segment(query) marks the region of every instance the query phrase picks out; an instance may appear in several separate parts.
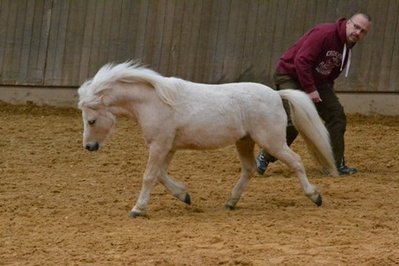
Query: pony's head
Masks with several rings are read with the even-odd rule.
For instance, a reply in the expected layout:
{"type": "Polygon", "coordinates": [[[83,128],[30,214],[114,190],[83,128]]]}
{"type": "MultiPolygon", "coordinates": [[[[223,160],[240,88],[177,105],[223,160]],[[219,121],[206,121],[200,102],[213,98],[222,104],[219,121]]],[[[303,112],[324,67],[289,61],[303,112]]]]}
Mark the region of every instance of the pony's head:
{"type": "Polygon", "coordinates": [[[128,84],[134,83],[138,79],[134,73],[148,72],[152,74],[152,72],[146,70],[137,63],[132,61],[116,65],[112,63],[102,66],[93,78],[84,82],[78,90],[79,100],[78,106],[82,113],[84,129],[83,136],[83,146],[90,151],[98,150],[102,145],[107,137],[112,133],[115,126],[116,119],[115,114],[123,114],[124,112],[120,105],[126,99],[125,90],[119,89],[128,84]]]}
{"type": "Polygon", "coordinates": [[[102,67],[91,80],[84,82],[78,90],[79,100],[78,106],[82,111],[84,127],[83,140],[83,144],[85,148],[91,151],[98,150],[105,139],[110,135],[115,124],[116,119],[115,115],[121,114],[132,115],[133,112],[129,109],[132,105],[132,102],[138,102],[142,104],[146,100],[148,105],[153,104],[154,97],[151,96],[155,93],[165,104],[172,106],[175,104],[177,81],[174,79],[166,79],[156,72],[144,67],[133,61],[119,64],[107,64],[102,67]]]}
{"type": "Polygon", "coordinates": [[[104,108],[95,109],[84,107],[80,110],[82,110],[83,125],[84,126],[83,137],[83,145],[87,150],[91,151],[95,151],[99,149],[102,145],[107,137],[111,134],[115,126],[116,119],[114,115],[108,110],[104,108]]]}
{"type": "Polygon", "coordinates": [[[104,101],[104,95],[98,92],[96,93],[92,87],[92,81],[90,80],[82,85],[78,90],[79,98],[79,102],[78,106],[82,113],[84,131],[83,132],[83,146],[90,151],[95,151],[100,148],[108,136],[112,133],[115,126],[116,120],[115,116],[107,106],[107,105],[104,101]]]}

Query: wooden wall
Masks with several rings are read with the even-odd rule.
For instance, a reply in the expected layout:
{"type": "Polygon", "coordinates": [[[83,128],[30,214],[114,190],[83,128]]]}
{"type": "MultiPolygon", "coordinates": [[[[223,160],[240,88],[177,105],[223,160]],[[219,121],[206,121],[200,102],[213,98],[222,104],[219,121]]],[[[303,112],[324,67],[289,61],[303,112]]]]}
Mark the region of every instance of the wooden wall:
{"type": "Polygon", "coordinates": [[[373,20],[372,29],[364,41],[354,48],[349,78],[340,78],[337,84],[338,91],[385,92],[399,92],[399,1],[394,0],[205,0],[0,0],[0,85],[60,87],[76,87],[89,78],[105,63],[137,59],[166,76],[176,76],[197,82],[216,83],[239,81],[254,81],[271,85],[271,75],[278,57],[300,36],[315,24],[323,22],[332,22],[342,16],[348,16],[357,11],[369,12],[373,20]]]}

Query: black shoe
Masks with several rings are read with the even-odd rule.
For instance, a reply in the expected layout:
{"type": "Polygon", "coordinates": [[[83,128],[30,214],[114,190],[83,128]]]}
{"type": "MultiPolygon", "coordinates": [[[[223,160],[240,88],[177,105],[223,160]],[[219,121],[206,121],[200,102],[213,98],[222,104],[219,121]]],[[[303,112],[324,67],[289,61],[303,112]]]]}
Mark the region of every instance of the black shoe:
{"type": "Polygon", "coordinates": [[[340,163],[337,168],[339,175],[351,175],[357,173],[357,169],[355,168],[351,168],[346,166],[345,164],[345,160],[343,159],[339,161],[341,162],[340,163]]]}
{"type": "Polygon", "coordinates": [[[269,163],[266,159],[264,153],[261,151],[256,159],[257,171],[260,175],[263,175],[267,168],[269,163]]]}
{"type": "Polygon", "coordinates": [[[357,173],[357,169],[355,168],[348,167],[345,165],[340,165],[342,166],[338,167],[338,171],[339,175],[351,175],[357,173]]]}

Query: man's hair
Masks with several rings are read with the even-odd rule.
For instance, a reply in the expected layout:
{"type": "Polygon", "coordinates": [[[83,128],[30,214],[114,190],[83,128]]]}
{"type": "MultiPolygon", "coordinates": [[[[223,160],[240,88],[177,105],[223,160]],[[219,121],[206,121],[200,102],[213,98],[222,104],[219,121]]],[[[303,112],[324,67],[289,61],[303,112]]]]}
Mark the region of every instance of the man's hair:
{"type": "Polygon", "coordinates": [[[370,22],[372,21],[371,16],[369,14],[361,12],[356,12],[358,13],[353,14],[351,18],[356,17],[354,16],[360,15],[362,16],[370,22]]]}

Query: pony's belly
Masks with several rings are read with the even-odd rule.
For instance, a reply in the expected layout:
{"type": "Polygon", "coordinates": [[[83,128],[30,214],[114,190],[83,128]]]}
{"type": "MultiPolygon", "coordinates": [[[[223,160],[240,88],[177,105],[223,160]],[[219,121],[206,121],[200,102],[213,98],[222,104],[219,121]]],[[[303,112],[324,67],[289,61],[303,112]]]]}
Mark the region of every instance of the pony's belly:
{"type": "Polygon", "coordinates": [[[192,134],[186,135],[188,134],[181,135],[176,137],[174,144],[175,149],[198,149],[196,150],[205,149],[214,149],[224,147],[233,144],[238,140],[246,136],[245,134],[233,131],[224,131],[223,133],[219,132],[204,132],[204,130],[199,130],[196,134],[192,134]]]}

